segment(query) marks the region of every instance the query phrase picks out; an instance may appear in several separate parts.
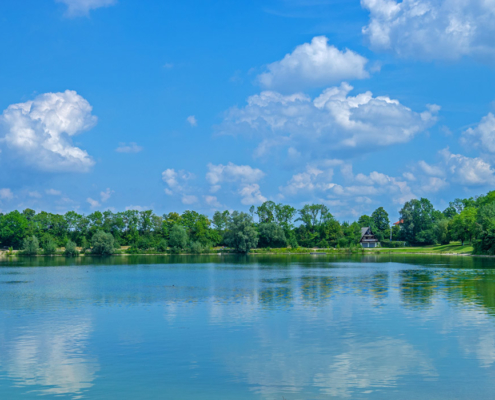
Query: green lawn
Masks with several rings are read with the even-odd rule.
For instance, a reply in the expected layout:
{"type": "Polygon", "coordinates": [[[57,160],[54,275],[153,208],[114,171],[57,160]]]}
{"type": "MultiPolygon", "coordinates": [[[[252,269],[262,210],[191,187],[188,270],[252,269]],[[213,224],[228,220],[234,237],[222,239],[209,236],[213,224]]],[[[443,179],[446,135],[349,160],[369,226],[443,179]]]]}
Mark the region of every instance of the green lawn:
{"type": "Polygon", "coordinates": [[[471,245],[465,244],[464,246],[459,242],[453,242],[447,245],[434,245],[418,247],[389,248],[383,248],[377,249],[381,252],[406,253],[445,253],[468,254],[472,254],[473,248],[471,245]]]}

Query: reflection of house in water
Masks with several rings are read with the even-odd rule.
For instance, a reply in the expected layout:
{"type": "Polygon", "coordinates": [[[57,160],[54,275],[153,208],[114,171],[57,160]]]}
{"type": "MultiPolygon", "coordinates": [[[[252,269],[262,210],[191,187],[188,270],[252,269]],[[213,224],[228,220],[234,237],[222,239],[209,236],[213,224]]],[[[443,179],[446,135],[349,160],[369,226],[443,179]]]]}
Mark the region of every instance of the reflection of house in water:
{"type": "Polygon", "coordinates": [[[362,247],[367,248],[373,248],[378,247],[379,242],[377,238],[375,237],[370,228],[371,227],[364,227],[362,228],[361,229],[361,236],[360,243],[362,247]]]}

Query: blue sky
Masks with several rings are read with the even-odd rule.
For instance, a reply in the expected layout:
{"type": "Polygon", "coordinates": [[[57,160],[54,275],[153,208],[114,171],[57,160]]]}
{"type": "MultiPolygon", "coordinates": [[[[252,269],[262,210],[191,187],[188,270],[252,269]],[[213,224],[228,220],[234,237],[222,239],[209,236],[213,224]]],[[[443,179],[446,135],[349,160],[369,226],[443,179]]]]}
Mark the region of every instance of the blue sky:
{"type": "Polygon", "coordinates": [[[374,0],[350,1],[328,0],[211,1],[187,0],[178,2],[123,0],[28,0],[0,4],[2,51],[0,69],[0,208],[3,212],[27,207],[61,213],[73,209],[86,214],[96,210],[154,209],[158,213],[194,209],[210,215],[217,209],[245,210],[268,199],[298,207],[311,202],[325,203],[339,220],[352,220],[383,205],[394,219],[403,203],[412,198],[426,197],[443,210],[451,199],[485,193],[495,187],[495,146],[494,87],[495,45],[493,41],[495,5],[487,1],[417,0],[374,0]]]}

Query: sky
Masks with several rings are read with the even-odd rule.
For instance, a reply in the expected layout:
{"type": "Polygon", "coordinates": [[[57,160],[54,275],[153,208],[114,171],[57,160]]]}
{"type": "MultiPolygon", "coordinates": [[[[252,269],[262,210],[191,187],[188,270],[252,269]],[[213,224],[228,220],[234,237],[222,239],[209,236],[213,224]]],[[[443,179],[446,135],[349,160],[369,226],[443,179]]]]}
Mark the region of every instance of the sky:
{"type": "Polygon", "coordinates": [[[299,208],[308,203],[324,203],[338,220],[352,221],[382,205],[394,220],[405,201],[426,196],[441,211],[455,198],[484,194],[495,187],[495,24],[495,2],[486,0],[305,0],[183,0],[179,2],[152,0],[28,0],[0,3],[0,33],[2,40],[0,75],[0,212],[29,208],[59,213],[73,210],[87,214],[97,210],[153,209],[158,214],[191,209],[211,216],[216,210],[246,210],[269,199],[299,208]]]}

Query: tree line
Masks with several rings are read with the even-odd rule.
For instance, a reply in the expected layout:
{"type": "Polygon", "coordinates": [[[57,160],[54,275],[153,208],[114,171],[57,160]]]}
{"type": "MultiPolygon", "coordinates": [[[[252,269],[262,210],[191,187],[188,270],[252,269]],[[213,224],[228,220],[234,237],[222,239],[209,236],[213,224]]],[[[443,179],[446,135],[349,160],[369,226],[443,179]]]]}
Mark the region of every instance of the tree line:
{"type": "Polygon", "coordinates": [[[247,252],[252,248],[315,247],[324,248],[333,247],[346,248],[359,246],[362,227],[370,227],[383,246],[445,244],[453,241],[470,242],[478,254],[495,254],[495,190],[485,195],[464,199],[456,199],[443,211],[436,210],[427,198],[415,199],[406,202],[400,211],[400,223],[391,227],[389,216],[383,207],[379,207],[370,215],[363,215],[355,222],[339,222],[324,204],[306,205],[298,210],[291,206],[268,201],[257,207],[252,206],[248,213],[242,212],[216,211],[212,218],[189,209],[181,214],[173,212],[159,216],[150,211],[129,210],[124,212],[98,211],[85,215],[70,211],[63,215],[44,212],[37,213],[31,209],[0,214],[0,246],[23,250],[29,254],[39,253],[54,254],[58,248],[64,247],[67,255],[75,255],[80,249],[101,254],[108,254],[122,246],[129,246],[128,252],[135,253],[150,251],[163,252],[175,252],[188,251],[199,253],[211,247],[225,246],[240,252],[247,252]]]}

